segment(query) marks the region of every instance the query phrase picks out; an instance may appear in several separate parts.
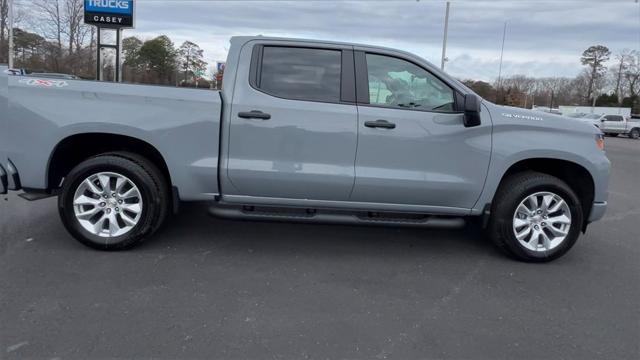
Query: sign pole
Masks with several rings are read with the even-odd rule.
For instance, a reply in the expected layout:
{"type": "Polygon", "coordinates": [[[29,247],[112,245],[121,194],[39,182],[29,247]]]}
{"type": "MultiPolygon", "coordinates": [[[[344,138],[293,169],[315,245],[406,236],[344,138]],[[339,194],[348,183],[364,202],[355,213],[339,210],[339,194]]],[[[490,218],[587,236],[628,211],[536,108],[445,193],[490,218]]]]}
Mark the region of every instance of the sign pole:
{"type": "Polygon", "coordinates": [[[97,65],[96,72],[96,80],[98,81],[102,81],[101,70],[101,27],[97,26],[97,30],[96,55],[96,61],[97,65]]]}
{"type": "Polygon", "coordinates": [[[111,49],[115,50],[115,72],[113,76],[113,82],[122,82],[122,30],[125,28],[134,28],[135,9],[134,8],[134,0],[119,0],[115,1],[93,0],[84,0],[84,24],[96,26],[97,30],[96,57],[96,81],[104,81],[102,49],[111,49]],[[108,29],[115,31],[116,42],[103,44],[101,30],[108,29]]]}
{"type": "Polygon", "coordinates": [[[116,53],[115,76],[115,82],[122,82],[121,49],[122,38],[121,33],[122,35],[122,30],[120,29],[116,29],[116,53]]]}

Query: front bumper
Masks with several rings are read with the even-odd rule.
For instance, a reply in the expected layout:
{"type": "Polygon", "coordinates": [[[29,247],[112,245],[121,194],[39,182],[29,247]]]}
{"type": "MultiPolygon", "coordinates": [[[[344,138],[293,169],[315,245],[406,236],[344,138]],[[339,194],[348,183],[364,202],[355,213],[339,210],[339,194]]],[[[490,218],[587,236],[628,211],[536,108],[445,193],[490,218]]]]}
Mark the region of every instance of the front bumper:
{"type": "Polygon", "coordinates": [[[594,202],[591,211],[588,221],[590,223],[601,219],[604,215],[606,211],[608,203],[605,201],[603,202],[594,202]]]}

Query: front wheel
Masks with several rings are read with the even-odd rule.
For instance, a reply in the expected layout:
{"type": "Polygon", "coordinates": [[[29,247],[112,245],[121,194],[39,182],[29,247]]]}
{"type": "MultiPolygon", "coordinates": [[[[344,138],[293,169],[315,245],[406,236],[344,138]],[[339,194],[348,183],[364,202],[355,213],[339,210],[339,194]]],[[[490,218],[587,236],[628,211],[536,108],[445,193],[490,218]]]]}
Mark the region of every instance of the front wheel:
{"type": "Polygon", "coordinates": [[[498,246],[517,259],[530,262],[544,262],[553,260],[565,254],[575,243],[579,235],[583,219],[582,207],[578,198],[570,187],[560,179],[547,174],[532,172],[525,172],[513,176],[505,180],[494,199],[489,227],[489,235],[498,246]]]}
{"type": "Polygon", "coordinates": [[[633,139],[637,139],[640,138],[640,129],[636,128],[633,128],[629,134],[629,137],[633,139]]]}
{"type": "Polygon", "coordinates": [[[168,187],[162,174],[154,165],[145,159],[134,154],[126,153],[108,153],[91,158],[76,166],[66,177],[63,188],[58,200],[59,210],[62,221],[66,228],[78,241],[92,248],[103,250],[119,250],[129,248],[140,243],[158,229],[167,214],[169,197],[168,187]]]}

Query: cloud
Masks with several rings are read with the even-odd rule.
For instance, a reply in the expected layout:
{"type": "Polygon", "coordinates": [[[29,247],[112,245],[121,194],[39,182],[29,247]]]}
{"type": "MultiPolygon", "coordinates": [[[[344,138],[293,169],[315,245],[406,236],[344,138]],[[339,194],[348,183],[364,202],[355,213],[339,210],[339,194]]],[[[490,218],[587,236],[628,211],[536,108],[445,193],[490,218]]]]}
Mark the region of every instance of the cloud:
{"type": "MultiPolygon", "coordinates": [[[[387,46],[413,52],[436,64],[440,63],[445,1],[370,1],[348,2],[326,1],[175,1],[138,0],[136,7],[136,29],[126,31],[126,35],[136,35],[147,39],[165,33],[178,44],[187,39],[195,42],[205,49],[205,54],[209,63],[226,58],[229,37],[235,35],[265,35],[345,41],[387,46]]],[[[456,77],[492,80],[497,78],[503,27],[507,21],[503,74],[527,74],[533,76],[574,76],[582,69],[579,59],[583,50],[594,44],[603,44],[615,52],[625,48],[640,49],[640,5],[632,0],[615,1],[453,1],[451,5],[447,54],[450,60],[446,70],[456,77]]]]}

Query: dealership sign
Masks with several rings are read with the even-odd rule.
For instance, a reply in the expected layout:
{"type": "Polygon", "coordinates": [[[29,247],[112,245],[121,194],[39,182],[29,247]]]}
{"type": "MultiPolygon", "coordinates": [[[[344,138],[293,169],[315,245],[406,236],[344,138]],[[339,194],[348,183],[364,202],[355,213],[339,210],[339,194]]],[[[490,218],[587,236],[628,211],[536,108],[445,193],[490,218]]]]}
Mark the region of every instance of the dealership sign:
{"type": "Polygon", "coordinates": [[[84,0],[84,12],[85,24],[94,25],[102,27],[123,28],[132,28],[134,25],[134,0],[84,0]]]}

